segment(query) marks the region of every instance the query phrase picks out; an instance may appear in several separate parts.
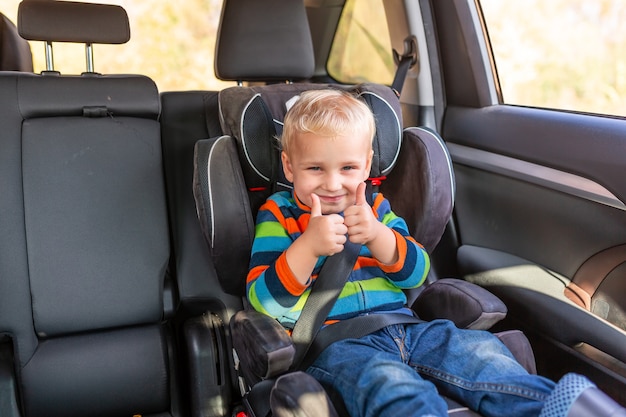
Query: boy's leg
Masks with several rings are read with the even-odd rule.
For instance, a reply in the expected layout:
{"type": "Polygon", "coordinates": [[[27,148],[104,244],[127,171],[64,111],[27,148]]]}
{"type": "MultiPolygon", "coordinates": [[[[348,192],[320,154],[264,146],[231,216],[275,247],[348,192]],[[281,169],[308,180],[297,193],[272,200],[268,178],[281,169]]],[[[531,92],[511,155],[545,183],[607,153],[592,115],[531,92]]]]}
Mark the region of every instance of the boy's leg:
{"type": "Polygon", "coordinates": [[[437,386],[441,393],[457,400],[485,416],[538,416],[545,402],[555,387],[555,383],[544,377],[529,374],[513,357],[509,350],[491,333],[483,331],[457,329],[450,321],[436,320],[428,323],[406,326],[407,334],[404,343],[408,353],[408,363],[425,378],[431,381],[437,386]]]}
{"type": "Polygon", "coordinates": [[[403,344],[398,344],[389,333],[386,328],[360,339],[348,339],[337,342],[326,348],[314,363],[307,371],[325,386],[337,391],[343,399],[348,412],[352,417],[447,416],[447,405],[438,394],[433,384],[424,380],[410,367],[403,363],[400,348],[403,344]]]}

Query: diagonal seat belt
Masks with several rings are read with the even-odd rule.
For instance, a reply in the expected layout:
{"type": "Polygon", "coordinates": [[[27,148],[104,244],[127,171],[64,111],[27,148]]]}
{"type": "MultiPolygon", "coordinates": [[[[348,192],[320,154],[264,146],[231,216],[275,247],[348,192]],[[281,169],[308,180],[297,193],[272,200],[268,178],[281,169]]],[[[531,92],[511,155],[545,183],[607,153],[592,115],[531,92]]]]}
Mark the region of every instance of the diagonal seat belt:
{"type": "Polygon", "coordinates": [[[354,266],[362,245],[351,242],[347,239],[343,251],[327,258],[323,265],[313,286],[299,318],[294,327],[292,334],[292,339],[296,350],[294,360],[291,368],[295,370],[299,368],[312,343],[334,305],[354,266]]]}
{"type": "MultiPolygon", "coordinates": [[[[357,260],[362,245],[351,242],[347,238],[343,251],[327,258],[322,267],[301,312],[300,316],[293,329],[291,337],[295,348],[294,359],[290,370],[305,370],[327,346],[336,341],[350,337],[358,338],[392,324],[407,323],[419,323],[424,321],[415,317],[404,314],[390,313],[380,313],[357,317],[341,321],[325,328],[320,332],[323,324],[340,294],[357,260]]],[[[367,199],[369,206],[373,204],[371,185],[368,183],[367,199]]]]}
{"type": "Polygon", "coordinates": [[[391,86],[397,93],[399,97],[408,71],[412,66],[417,64],[417,40],[415,36],[409,36],[404,41],[404,50],[401,56],[394,48],[393,53],[394,60],[397,66],[396,72],[391,86]]]}

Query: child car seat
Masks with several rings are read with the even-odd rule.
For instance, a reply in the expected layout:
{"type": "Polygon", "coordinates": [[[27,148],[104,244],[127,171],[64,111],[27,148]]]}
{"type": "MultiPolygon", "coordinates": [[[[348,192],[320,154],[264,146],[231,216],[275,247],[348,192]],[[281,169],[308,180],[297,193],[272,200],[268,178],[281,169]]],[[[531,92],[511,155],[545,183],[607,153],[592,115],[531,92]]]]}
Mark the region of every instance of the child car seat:
{"type": "MultiPolygon", "coordinates": [[[[275,136],[280,134],[287,101],[305,90],[329,88],[345,89],[362,98],[374,112],[377,125],[370,183],[381,190],[391,200],[394,211],[408,219],[413,236],[431,252],[443,233],[452,211],[454,194],[454,180],[448,153],[440,137],[430,130],[416,127],[403,129],[398,98],[389,87],[373,84],[350,86],[301,83],[250,87],[233,87],[219,93],[220,115],[224,136],[199,141],[196,145],[194,176],[194,193],[200,223],[222,286],[226,292],[244,297],[249,258],[254,232],[254,216],[260,205],[272,192],[291,187],[282,174],[278,146],[275,136]]],[[[244,399],[250,411],[259,416],[270,412],[270,391],[285,393],[275,386],[275,378],[291,370],[295,349],[281,326],[275,320],[247,309],[236,314],[231,322],[233,342],[239,360],[246,393],[244,399]]],[[[459,280],[437,280],[418,296],[414,306],[423,319],[449,318],[466,327],[487,328],[505,316],[506,308],[499,300],[481,288],[459,280]]],[[[525,347],[517,351],[526,353],[524,361],[533,372],[534,363],[531,350],[520,331],[506,334],[523,342],[514,344],[525,347]]],[[[329,411],[323,407],[318,415],[328,415],[329,411]]],[[[306,378],[303,373],[296,378],[306,378]]]]}

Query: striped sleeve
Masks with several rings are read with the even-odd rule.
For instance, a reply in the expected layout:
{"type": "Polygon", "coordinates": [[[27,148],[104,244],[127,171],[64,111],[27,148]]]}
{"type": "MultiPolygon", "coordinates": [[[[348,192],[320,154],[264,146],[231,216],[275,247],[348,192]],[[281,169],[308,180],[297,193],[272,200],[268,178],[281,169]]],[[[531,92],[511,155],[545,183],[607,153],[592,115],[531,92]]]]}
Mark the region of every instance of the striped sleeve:
{"type": "Polygon", "coordinates": [[[289,316],[289,312],[297,304],[307,287],[298,282],[287,264],[285,251],[293,243],[293,237],[287,230],[294,227],[285,218],[278,203],[273,199],[269,199],[258,211],[249,272],[247,278],[247,293],[249,302],[256,310],[278,319],[289,316]]]}
{"type": "Polygon", "coordinates": [[[430,260],[428,255],[424,248],[410,235],[406,222],[392,211],[389,202],[380,193],[375,196],[373,208],[379,220],[393,231],[396,238],[396,244],[398,251],[398,259],[393,265],[386,265],[379,262],[379,267],[384,271],[388,279],[394,283],[397,287],[406,289],[418,287],[424,283],[428,274],[430,267],[430,260]]]}

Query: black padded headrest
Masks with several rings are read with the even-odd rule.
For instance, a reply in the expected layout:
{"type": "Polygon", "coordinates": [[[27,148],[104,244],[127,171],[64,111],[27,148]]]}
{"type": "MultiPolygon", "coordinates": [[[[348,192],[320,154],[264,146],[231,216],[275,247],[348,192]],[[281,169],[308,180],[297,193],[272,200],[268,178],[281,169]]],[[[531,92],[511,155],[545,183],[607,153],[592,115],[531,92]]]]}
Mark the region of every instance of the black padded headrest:
{"type": "Polygon", "coordinates": [[[45,0],[27,0],[20,3],[18,11],[18,26],[19,34],[25,39],[38,41],[65,42],[93,44],[124,44],[130,39],[130,28],[127,13],[122,7],[113,5],[45,0]]]}
{"type": "Polygon", "coordinates": [[[237,81],[273,81],[300,80],[310,78],[314,72],[314,54],[311,36],[304,4],[302,0],[224,0],[216,44],[215,61],[215,74],[220,80],[237,81]]]}
{"type": "Polygon", "coordinates": [[[30,46],[26,40],[19,36],[16,26],[5,16],[0,13],[0,71],[18,71],[33,72],[33,61],[30,46]]]}
{"type": "Polygon", "coordinates": [[[374,154],[370,176],[374,178],[384,177],[393,167],[397,159],[402,140],[402,127],[400,103],[394,91],[387,86],[369,83],[351,86],[297,83],[250,87],[235,87],[223,90],[219,95],[220,118],[224,134],[233,136],[238,142],[243,173],[248,187],[254,189],[271,187],[273,179],[277,179],[281,186],[290,186],[284,178],[276,178],[275,171],[279,165],[279,150],[273,136],[282,133],[282,122],[287,110],[286,103],[294,97],[305,91],[332,88],[346,90],[359,97],[367,103],[374,114],[376,125],[376,131],[373,144],[374,154]]]}

